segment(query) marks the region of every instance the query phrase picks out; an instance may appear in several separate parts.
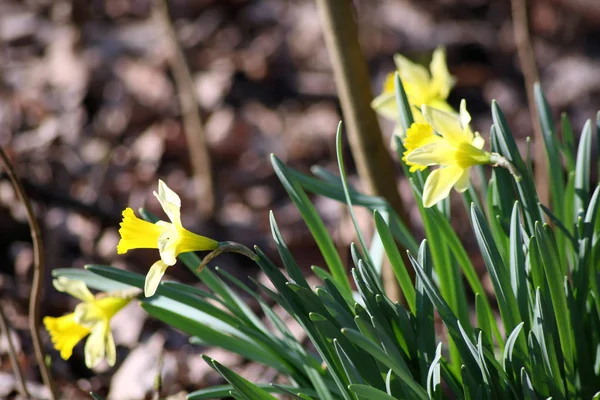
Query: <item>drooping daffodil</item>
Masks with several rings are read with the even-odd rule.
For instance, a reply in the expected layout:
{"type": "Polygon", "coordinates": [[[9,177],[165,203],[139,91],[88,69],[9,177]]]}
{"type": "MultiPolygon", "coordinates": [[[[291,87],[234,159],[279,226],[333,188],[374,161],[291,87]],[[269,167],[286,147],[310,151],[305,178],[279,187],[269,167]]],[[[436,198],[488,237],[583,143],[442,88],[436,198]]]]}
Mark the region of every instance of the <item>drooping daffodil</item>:
{"type": "Polygon", "coordinates": [[[430,207],[448,196],[453,186],[459,193],[467,190],[470,183],[469,173],[470,167],[480,164],[496,164],[501,161],[499,155],[483,150],[484,140],[477,132],[473,132],[469,125],[471,118],[466,109],[466,104],[463,99],[460,106],[460,114],[456,115],[425,105],[420,109],[427,123],[414,123],[407,131],[407,136],[404,142],[405,150],[403,159],[409,167],[411,172],[422,170],[429,166],[437,165],[441,166],[429,174],[423,190],[423,204],[426,208],[430,207]]]}
{"type": "MultiPolygon", "coordinates": [[[[426,105],[449,112],[455,112],[446,100],[455,81],[448,71],[445,52],[444,48],[439,47],[434,51],[429,71],[423,66],[415,63],[400,54],[394,55],[394,61],[406,92],[409,104],[417,109],[413,113],[415,122],[425,122],[422,115],[418,111],[422,105],[426,105]]],[[[382,93],[374,99],[371,105],[378,113],[387,118],[398,121],[399,113],[395,95],[394,78],[394,73],[390,73],[385,81],[382,93]]]]}
{"type": "Polygon", "coordinates": [[[54,286],[58,290],[69,294],[82,301],[75,308],[74,312],[60,317],[44,317],[43,322],[50,335],[55,348],[63,359],[68,360],[71,356],[75,345],[89,335],[85,345],[85,363],[88,368],[92,368],[99,364],[101,360],[105,358],[110,366],[114,366],[116,359],[115,345],[110,326],[110,319],[140,293],[139,289],[107,293],[100,293],[95,296],[91,293],[83,281],[77,280],[71,280],[65,277],[60,277],[52,281],[54,286]]]}
{"type": "Polygon", "coordinates": [[[174,265],[179,254],[187,252],[210,250],[216,249],[220,243],[209,238],[195,234],[182,226],[180,213],[181,203],[179,196],[166,185],[163,181],[159,179],[158,192],[153,193],[158,200],[171,222],[161,221],[154,223],[143,220],[135,216],[134,211],[130,208],[126,208],[123,212],[123,219],[121,223],[119,232],[121,237],[117,247],[118,254],[123,254],[132,249],[149,248],[158,248],[160,255],[160,259],[152,265],[146,277],[144,291],[146,298],[154,295],[162,277],[168,267],[174,265]]]}

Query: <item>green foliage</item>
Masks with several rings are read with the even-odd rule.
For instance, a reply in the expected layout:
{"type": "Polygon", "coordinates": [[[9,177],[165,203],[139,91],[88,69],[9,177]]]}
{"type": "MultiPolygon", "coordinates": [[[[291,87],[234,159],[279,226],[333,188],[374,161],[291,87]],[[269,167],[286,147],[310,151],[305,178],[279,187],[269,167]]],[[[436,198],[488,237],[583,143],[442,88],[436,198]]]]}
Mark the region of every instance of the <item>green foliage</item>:
{"type": "MultiPolygon", "coordinates": [[[[160,283],[156,296],[140,299],[141,306],[151,315],[190,335],[193,344],[218,346],[275,369],[279,375],[273,383],[252,383],[212,359],[205,359],[229,384],[200,390],[187,395],[190,400],[231,396],[240,399],[273,399],[275,395],[298,399],[350,400],[431,399],[454,398],[477,399],[572,399],[600,398],[600,224],[598,215],[600,188],[590,186],[593,122],[587,121],[576,148],[572,126],[564,114],[561,121],[562,139],[558,134],[540,86],[534,88],[550,167],[551,204],[540,204],[528,162],[520,155],[514,138],[498,103],[492,103],[491,148],[513,163],[520,176],[514,176],[502,169],[494,169],[489,180],[463,194],[474,237],[495,293],[487,293],[466,250],[452,226],[448,207],[419,208],[427,240],[415,237],[383,199],[362,194],[347,184],[342,153],[340,125],[337,142],[340,178],[317,168],[313,177],[299,173],[273,155],[272,164],[279,179],[300,212],[323,257],[324,265],[312,267],[320,282],[316,287],[309,286],[278,228],[275,214],[270,216],[272,235],[285,273],[257,247],[257,263],[272,284],[271,289],[256,281],[252,288],[220,269],[205,269],[196,274],[207,290],[172,282],[160,283]],[[348,204],[360,246],[352,246],[352,269],[348,270],[308,195],[322,195],[348,204]],[[405,305],[391,302],[385,295],[379,266],[384,253],[406,298],[405,305]],[[369,249],[351,210],[356,205],[372,211],[376,235],[369,249]],[[300,343],[269,304],[275,302],[305,330],[311,345],[300,343]],[[242,290],[259,302],[261,317],[251,310],[237,294],[242,290]],[[405,264],[395,242],[407,247],[411,266],[405,264]],[[444,326],[435,325],[438,316],[444,326]]],[[[54,275],[84,280],[90,287],[105,291],[144,286],[144,276],[106,266],[90,265],[85,270],[55,269],[54,275]]],[[[405,129],[414,121],[400,79],[396,77],[401,126],[405,129]]],[[[419,206],[427,171],[410,174],[403,164],[419,206]]],[[[201,262],[197,256],[188,252],[179,257],[193,272],[201,262]]],[[[395,140],[400,157],[403,150],[401,140],[395,140]]],[[[487,172],[480,169],[480,177],[485,178],[487,172]]],[[[146,213],[145,219],[156,221],[146,213]]]]}

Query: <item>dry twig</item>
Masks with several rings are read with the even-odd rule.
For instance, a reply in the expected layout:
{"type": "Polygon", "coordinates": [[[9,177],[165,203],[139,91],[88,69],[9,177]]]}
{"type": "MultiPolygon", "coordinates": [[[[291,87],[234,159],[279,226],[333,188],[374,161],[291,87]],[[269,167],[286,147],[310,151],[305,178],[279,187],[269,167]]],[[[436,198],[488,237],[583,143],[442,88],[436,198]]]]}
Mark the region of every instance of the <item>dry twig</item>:
{"type": "Polygon", "coordinates": [[[10,333],[11,329],[10,329],[8,321],[4,313],[2,304],[0,304],[0,329],[5,335],[7,339],[9,357],[12,365],[14,374],[18,387],[18,389],[22,396],[23,396],[29,399],[30,395],[27,389],[27,385],[18,362],[18,359],[10,333]]]}
{"type": "MultiPolygon", "coordinates": [[[[351,0],[316,0],[321,18],[326,43],[330,57],[337,89],[341,104],[352,152],[361,180],[366,183],[368,192],[385,198],[408,227],[409,219],[397,189],[394,164],[385,146],[376,116],[370,105],[373,97],[370,87],[370,82],[366,62],[363,56],[358,39],[358,28],[353,13],[351,0]]],[[[382,273],[387,295],[393,300],[400,301],[401,295],[397,281],[389,265],[384,265],[382,273]]],[[[401,250],[401,255],[406,252],[401,250]]]]}
{"type": "Polygon", "coordinates": [[[511,0],[511,4],[513,24],[513,29],[519,60],[524,77],[529,111],[534,134],[534,138],[535,180],[539,199],[542,204],[549,204],[548,165],[546,158],[541,125],[538,116],[534,95],[534,84],[539,81],[539,74],[536,65],[535,56],[529,31],[529,27],[527,7],[527,0],[511,0]]]}
{"type": "Polygon", "coordinates": [[[197,210],[206,218],[213,214],[214,206],[214,196],[210,157],[204,136],[204,132],[194,91],[194,83],[183,52],[178,42],[176,33],[169,16],[167,0],[156,0],[154,16],[165,32],[168,38],[170,54],[168,60],[174,79],[180,104],[183,126],[186,137],[196,192],[197,210]]]}
{"type": "Polygon", "coordinates": [[[44,384],[49,388],[51,399],[54,400],[57,398],[55,386],[49,369],[45,362],[44,352],[40,332],[40,317],[39,309],[43,287],[43,281],[45,266],[43,244],[39,227],[30,201],[4,150],[0,146],[0,160],[20,201],[24,204],[26,211],[27,219],[30,229],[32,241],[34,259],[32,284],[30,296],[29,311],[29,325],[32,337],[36,358],[44,384]]]}

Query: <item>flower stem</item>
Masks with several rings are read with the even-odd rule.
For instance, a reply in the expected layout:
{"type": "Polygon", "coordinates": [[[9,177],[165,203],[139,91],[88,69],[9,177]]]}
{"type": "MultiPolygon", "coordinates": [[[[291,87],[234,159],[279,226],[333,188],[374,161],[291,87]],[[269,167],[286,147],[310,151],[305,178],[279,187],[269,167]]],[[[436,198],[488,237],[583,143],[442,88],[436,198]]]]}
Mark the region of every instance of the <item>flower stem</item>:
{"type": "Polygon", "coordinates": [[[490,159],[490,163],[495,167],[502,167],[506,169],[513,175],[516,180],[520,180],[521,176],[519,172],[513,164],[509,160],[497,153],[492,153],[490,159]]]}
{"type": "Polygon", "coordinates": [[[226,241],[224,242],[219,242],[219,246],[214,250],[204,257],[204,258],[196,270],[196,274],[197,273],[201,272],[206,265],[215,258],[221,254],[227,252],[238,253],[243,255],[249,258],[254,261],[258,261],[258,255],[256,254],[245,246],[238,243],[226,241]]]}

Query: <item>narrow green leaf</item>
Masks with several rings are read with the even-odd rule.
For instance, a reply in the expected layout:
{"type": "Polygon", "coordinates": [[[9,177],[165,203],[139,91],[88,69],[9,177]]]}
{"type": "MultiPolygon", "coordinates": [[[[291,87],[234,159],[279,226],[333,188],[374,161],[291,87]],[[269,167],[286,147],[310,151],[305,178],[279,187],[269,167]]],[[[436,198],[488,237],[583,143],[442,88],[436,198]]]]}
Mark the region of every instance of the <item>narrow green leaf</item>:
{"type": "Polygon", "coordinates": [[[271,395],[265,390],[243,378],[239,375],[217,362],[217,361],[206,356],[203,356],[204,360],[218,372],[237,390],[245,397],[251,400],[277,400],[277,398],[271,395]]]}
{"type": "Polygon", "coordinates": [[[575,219],[573,223],[577,223],[577,218],[584,216],[589,201],[590,187],[591,152],[592,148],[592,127],[591,120],[587,120],[584,126],[581,134],[577,153],[575,173],[575,185],[574,214],[575,219]]]}
{"type": "Polygon", "coordinates": [[[343,289],[343,295],[351,300],[351,290],[348,278],[343,264],[331,237],[321,219],[318,215],[315,208],[304,191],[284,164],[276,157],[272,154],[271,159],[273,167],[280,181],[288,193],[290,197],[300,212],[304,220],[312,234],[331,272],[334,279],[343,289]]]}
{"type": "Polygon", "coordinates": [[[374,218],[376,230],[379,234],[391,266],[402,290],[404,296],[411,311],[415,313],[416,300],[415,289],[411,278],[406,267],[386,222],[379,211],[374,211],[374,218]]]}
{"type": "Polygon", "coordinates": [[[396,400],[395,398],[382,391],[366,385],[360,384],[351,384],[349,387],[350,390],[361,398],[369,400],[396,400]]]}

